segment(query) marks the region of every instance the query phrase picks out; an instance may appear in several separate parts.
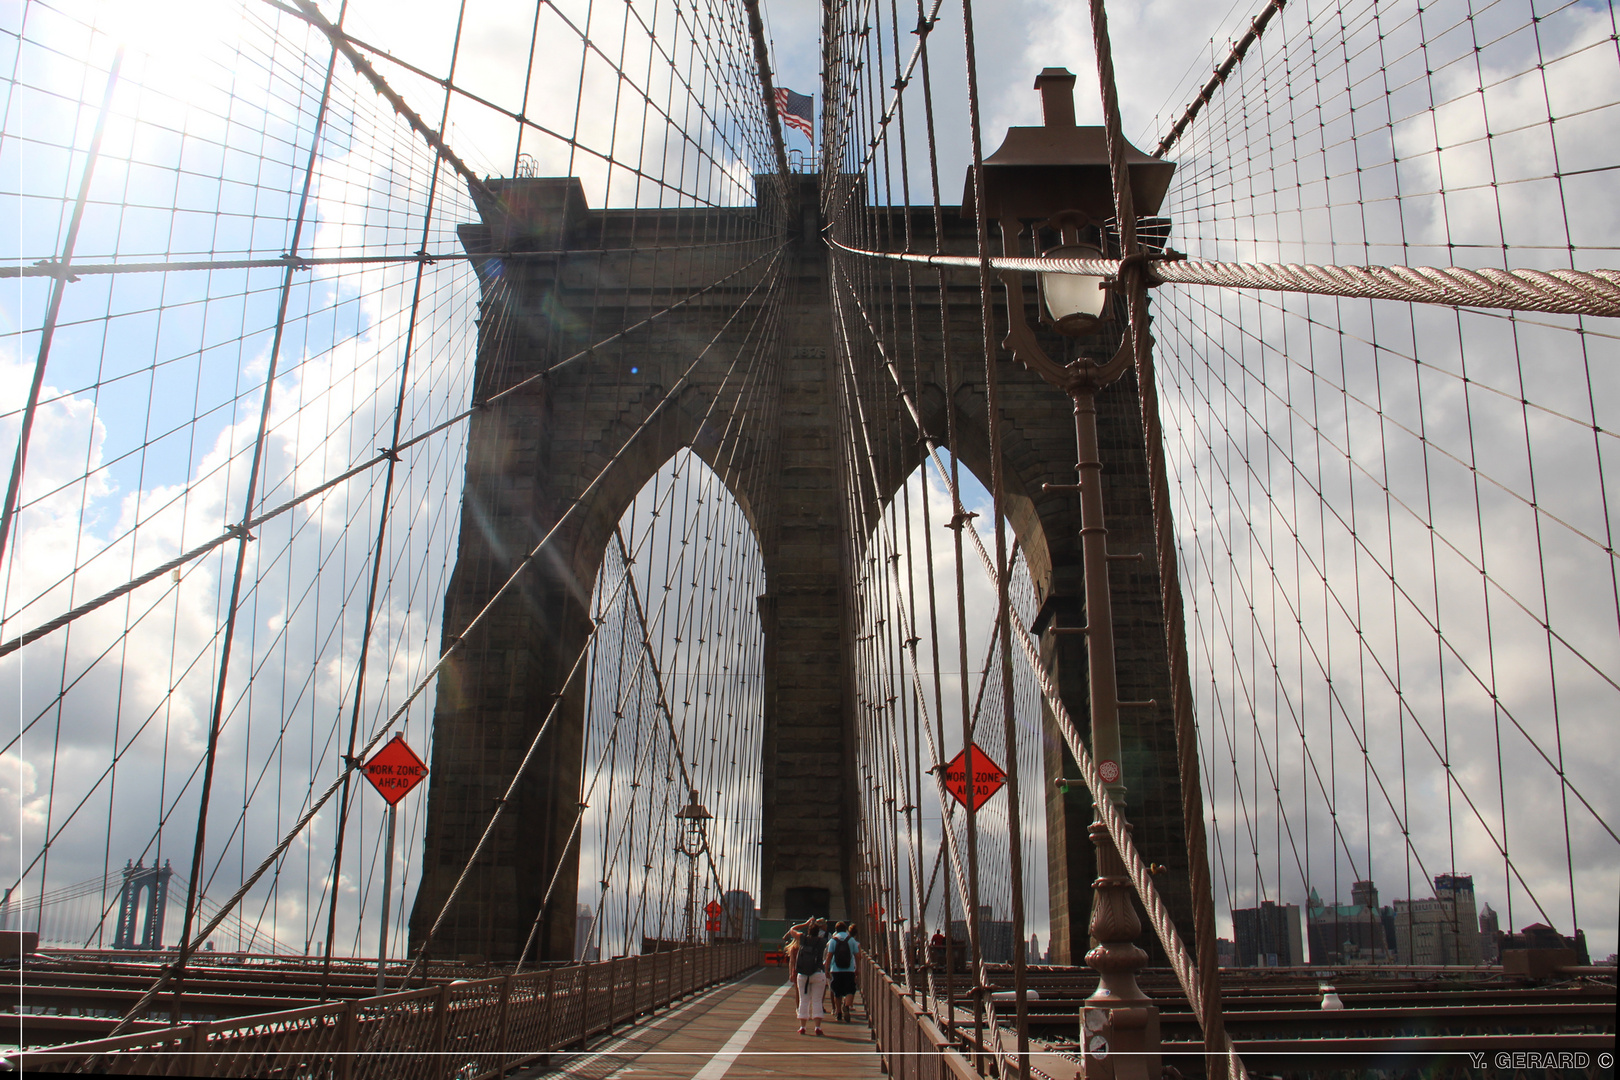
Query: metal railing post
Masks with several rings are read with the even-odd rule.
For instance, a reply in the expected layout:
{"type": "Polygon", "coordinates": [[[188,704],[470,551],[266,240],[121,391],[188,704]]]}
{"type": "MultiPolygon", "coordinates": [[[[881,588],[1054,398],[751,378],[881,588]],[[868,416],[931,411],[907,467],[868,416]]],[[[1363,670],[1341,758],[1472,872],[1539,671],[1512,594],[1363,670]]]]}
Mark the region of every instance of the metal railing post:
{"type": "Polygon", "coordinates": [[[342,1017],[340,1021],[338,1047],[335,1055],[334,1072],[338,1080],[350,1080],[353,1074],[354,1051],[357,1044],[357,1018],[355,1014],[358,1003],[352,1000],[344,1004],[342,1017]]]}
{"type": "Polygon", "coordinates": [[[447,1050],[449,1015],[449,1008],[451,987],[448,982],[441,986],[440,991],[435,1003],[435,1011],[434,1015],[435,1031],[433,1043],[434,1049],[441,1054],[447,1050]]]}
{"type": "Polygon", "coordinates": [[[499,1007],[499,1021],[497,1029],[497,1042],[494,1048],[497,1065],[496,1076],[497,1080],[504,1078],[506,1070],[507,1051],[510,1028],[510,1002],[514,979],[513,975],[506,975],[502,982],[499,1007]]]}
{"type": "Polygon", "coordinates": [[[554,1005],[556,972],[555,968],[547,970],[544,997],[544,1011],[543,1016],[544,1032],[542,1044],[548,1051],[560,1045],[557,1034],[557,1018],[554,1005]]]}

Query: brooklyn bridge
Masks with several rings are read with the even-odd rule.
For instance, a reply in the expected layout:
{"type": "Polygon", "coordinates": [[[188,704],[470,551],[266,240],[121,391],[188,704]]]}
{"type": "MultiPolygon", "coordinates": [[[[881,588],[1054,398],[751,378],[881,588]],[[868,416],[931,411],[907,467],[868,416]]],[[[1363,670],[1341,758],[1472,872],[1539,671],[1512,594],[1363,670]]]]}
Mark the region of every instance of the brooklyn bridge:
{"type": "Polygon", "coordinates": [[[1620,201],[1620,31],[1602,0],[1240,0],[1232,5],[826,0],[20,0],[1,8],[0,446],[12,454],[0,516],[1,961],[11,980],[0,1063],[36,1072],[363,1078],[869,1076],[1038,1080],[1613,1073],[1620,896],[1620,500],[1620,201]]]}

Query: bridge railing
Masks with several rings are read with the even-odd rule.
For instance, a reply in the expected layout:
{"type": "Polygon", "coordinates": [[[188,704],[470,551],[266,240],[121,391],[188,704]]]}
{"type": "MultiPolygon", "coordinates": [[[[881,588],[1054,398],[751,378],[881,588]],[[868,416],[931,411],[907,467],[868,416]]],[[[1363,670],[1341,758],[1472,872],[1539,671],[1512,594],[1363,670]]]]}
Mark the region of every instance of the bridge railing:
{"type": "Polygon", "coordinates": [[[95,1041],[24,1051],[9,1056],[14,1064],[26,1070],[134,1075],[305,1076],[350,1080],[488,1080],[552,1052],[580,1046],[643,1014],[758,965],[759,951],[753,942],[684,948],[600,962],[462,982],[450,982],[402,992],[214,1022],[193,1023],[95,1041]]]}
{"type": "Polygon", "coordinates": [[[952,1047],[952,1043],[925,1011],[874,963],[863,959],[859,966],[862,995],[878,1048],[884,1060],[886,1071],[895,1080],[981,1080],[970,1061],[952,1047]]]}

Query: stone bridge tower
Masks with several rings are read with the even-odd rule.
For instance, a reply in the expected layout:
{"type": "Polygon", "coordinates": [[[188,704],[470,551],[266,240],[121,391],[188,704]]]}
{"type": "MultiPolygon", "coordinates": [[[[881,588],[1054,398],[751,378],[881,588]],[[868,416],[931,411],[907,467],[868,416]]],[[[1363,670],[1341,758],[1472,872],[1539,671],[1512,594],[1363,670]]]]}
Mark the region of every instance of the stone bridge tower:
{"type": "MultiPolygon", "coordinates": [[[[542,252],[531,257],[474,259],[483,287],[476,401],[550,369],[471,421],[459,556],[445,605],[444,641],[453,640],[548,529],[563,526],[440,678],[423,878],[410,924],[413,949],[431,925],[511,775],[588,636],[591,586],[617,520],[642,486],[673,453],[688,445],[717,473],[748,514],[762,548],[767,586],[758,603],[765,637],[761,915],[768,921],[823,911],[838,919],[854,907],[855,787],[846,777],[855,730],[848,656],[842,483],[831,269],[815,176],[790,176],[785,209],[724,211],[702,210],[591,210],[576,179],[492,180],[500,205],[479,200],[483,222],[460,230],[468,253],[542,252]],[[695,300],[560,367],[559,362],[724,277],[695,300]],[[739,400],[734,373],[751,362],[768,365],[763,391],[739,400]],[[627,251],[691,243],[685,255],[627,251]],[[787,275],[774,311],[769,274],[787,275]],[[756,245],[717,242],[774,235],[756,245]]],[[[1124,768],[1135,835],[1146,857],[1169,868],[1160,883],[1189,942],[1191,913],[1148,486],[1134,383],[1127,378],[1101,399],[1111,550],[1147,556],[1113,570],[1121,697],[1161,702],[1156,710],[1134,710],[1125,731],[1124,768]]],[[[583,693],[577,685],[566,694],[531,777],[506,815],[431,949],[431,956],[515,959],[560,859],[564,863],[540,934],[540,959],[572,958],[577,861],[565,851],[576,808],[582,753],[583,693]]],[[[1074,482],[1071,402],[1004,356],[999,370],[1008,512],[1044,604],[1039,624],[1084,625],[1077,499],[1041,486],[1074,482]]],[[[942,437],[947,408],[956,410],[959,458],[981,478],[990,476],[977,271],[948,275],[946,297],[956,378],[948,384],[941,361],[938,280],[931,271],[914,275],[923,347],[917,363],[925,428],[942,437]]],[[[1094,872],[1088,794],[1046,787],[1054,958],[1081,962],[1094,872]]],[[[891,386],[874,378],[858,385],[867,416],[887,415],[902,445],[886,448],[877,485],[885,503],[922,460],[923,445],[891,386]]],[[[1085,727],[1085,648],[1078,637],[1045,634],[1041,644],[1072,716],[1085,727]]],[[[932,208],[867,208],[897,237],[909,212],[917,250],[934,250],[932,208]]],[[[946,207],[944,249],[972,254],[975,225],[946,207]]],[[[1047,775],[1075,775],[1075,766],[1054,733],[1045,738],[1047,775]]],[[[760,177],[761,206],[778,204],[776,178],[760,177]]]]}

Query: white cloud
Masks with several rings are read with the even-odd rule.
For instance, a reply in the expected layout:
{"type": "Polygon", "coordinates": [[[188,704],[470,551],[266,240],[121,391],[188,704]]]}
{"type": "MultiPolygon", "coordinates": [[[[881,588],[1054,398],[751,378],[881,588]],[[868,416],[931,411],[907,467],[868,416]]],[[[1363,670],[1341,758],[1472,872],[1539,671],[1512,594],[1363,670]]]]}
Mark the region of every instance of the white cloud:
{"type": "MultiPolygon", "coordinates": [[[[1612,341],[1554,317],[1534,321],[1162,289],[1157,310],[1194,652],[1223,875],[1239,900],[1254,895],[1250,833],[1262,848],[1269,890],[1304,893],[1292,848],[1310,843],[1310,883],[1346,874],[1306,752],[1322,767],[1348,847],[1394,892],[1408,888],[1402,826],[1431,870],[1471,870],[1496,907],[1509,887],[1494,846],[1457,796],[1464,787],[1550,911],[1567,912],[1570,863],[1582,912],[1606,911],[1617,875],[1616,846],[1571,804],[1570,850],[1519,842],[1565,813],[1558,783],[1497,704],[1551,753],[1563,739],[1565,775],[1615,821],[1605,753],[1620,651],[1602,586],[1614,573],[1601,544],[1615,515],[1591,495],[1611,448],[1577,421],[1612,429],[1612,341]],[[1379,778],[1405,777],[1391,812],[1352,746],[1364,731],[1379,778]],[[1251,748],[1257,736],[1289,784],[1271,797],[1251,748]],[[1565,642],[1552,641],[1515,603],[1547,616],[1565,642]],[[1413,714],[1451,762],[1450,785],[1413,714]]],[[[1293,100],[1310,79],[1279,65],[1305,32],[1292,5],[1179,148],[1178,245],[1220,256],[1393,260],[1534,263],[1607,259],[1620,224],[1602,186],[1612,161],[1617,76],[1602,10],[1577,4],[1480,54],[1437,56],[1433,115],[1408,86],[1388,98],[1391,115],[1325,147],[1344,70],[1293,100]]],[[[241,514],[278,272],[217,279],[214,293],[168,294],[164,328],[142,330],[138,313],[108,324],[113,381],[85,340],[59,342],[35,432],[4,610],[8,636],[216,533],[241,514]],[[195,413],[143,456],[147,419],[195,413]]],[[[141,851],[171,805],[162,856],[188,851],[196,785],[177,793],[206,740],[223,603],[236,554],[230,545],[0,664],[5,696],[34,727],[0,762],[0,810],[15,827],[0,863],[15,873],[40,844],[54,752],[57,806],[70,807],[121,750],[112,809],[107,777],[53,855],[53,882],[99,875],[109,833],[112,860],[141,851]]],[[[332,771],[358,666],[359,607],[381,496],[375,469],[263,528],[249,553],[243,629],[229,690],[214,838],[239,828],[218,880],[260,852],[332,771]]],[[[246,189],[263,202],[211,222],[205,211],[236,196],[204,180],[265,159],[296,179],[312,102],[276,96],[268,64],[241,63],[232,99],[196,84],[224,71],[209,43],[244,35],[229,5],[202,4],[177,35],[138,26],[103,177],[117,193],[88,217],[83,254],[285,249],[294,181],[246,189]],[[177,229],[106,207],[172,199],[177,229]],[[224,146],[250,130],[281,142],[227,163],[224,146]]],[[[705,126],[631,28],[625,53],[601,46],[718,159],[707,174],[629,87],[545,5],[534,71],[526,71],[534,8],[470,3],[457,80],[499,104],[537,121],[679,186],[673,196],[549,135],[524,134],[542,174],[581,174],[593,205],[749,198],[748,155],[705,126]]],[[[371,454],[388,437],[413,269],[312,271],[293,289],[296,336],[284,343],[261,488],[270,502],[307,489],[371,454]]],[[[394,491],[378,641],[368,660],[366,725],[392,709],[437,650],[438,598],[456,538],[461,452],[456,435],[414,452],[394,491]]],[[[415,251],[432,157],[341,62],[339,104],[319,168],[307,253],[415,251]]],[[[1126,129],[1141,143],[1175,115],[1248,11],[1161,0],[1111,10],[1126,129]]],[[[1007,124],[1039,122],[1033,72],[1057,64],[1076,72],[1080,122],[1097,120],[1089,26],[1075,6],[1038,1],[976,12],[987,151],[1007,124]]],[[[426,428],[466,400],[473,284],[463,269],[431,269],[405,428],[426,428]]],[[[353,2],[349,24],[360,37],[432,72],[446,70],[455,36],[452,4],[353,2]]],[[[968,156],[957,9],[946,4],[934,40],[943,201],[953,204],[968,156]]],[[[330,810],[297,843],[270,909],[287,944],[311,933],[334,832],[330,810]]],[[[817,92],[819,6],[785,1],[767,11],[780,84],[817,92]]],[[[451,141],[477,170],[504,175],[518,146],[515,121],[460,97],[449,107],[451,141]]],[[[363,797],[342,891],[375,890],[374,809],[363,797]]],[[[1402,45],[1420,23],[1357,23],[1355,41],[1381,38],[1397,77],[1421,52],[1402,45]]],[[[435,125],[444,106],[442,89],[380,58],[377,67],[435,125]]],[[[442,173],[430,248],[472,214],[460,179],[442,173]]],[[[11,409],[32,375],[30,347],[14,346],[0,367],[0,397],[11,409]]],[[[83,282],[68,292],[88,324],[129,298],[83,282]]],[[[59,56],[50,69],[93,103],[100,77],[59,56]]],[[[50,254],[57,222],[25,224],[22,256],[50,254]]],[[[628,8],[593,15],[592,41],[618,41],[628,8]]],[[[305,29],[303,86],[324,72],[324,46],[305,29]]],[[[913,140],[912,200],[925,201],[926,151],[913,140]]],[[[969,566],[970,611],[992,607],[989,584],[969,566]]],[[[91,63],[106,64],[111,43],[84,35],[91,63]]],[[[38,189],[60,203],[71,169],[38,189]]],[[[1582,916],[1601,954],[1613,933],[1582,916]]],[[[84,147],[84,109],[65,125],[84,147]]],[[[584,27],[585,3],[560,8],[584,27]]]]}

